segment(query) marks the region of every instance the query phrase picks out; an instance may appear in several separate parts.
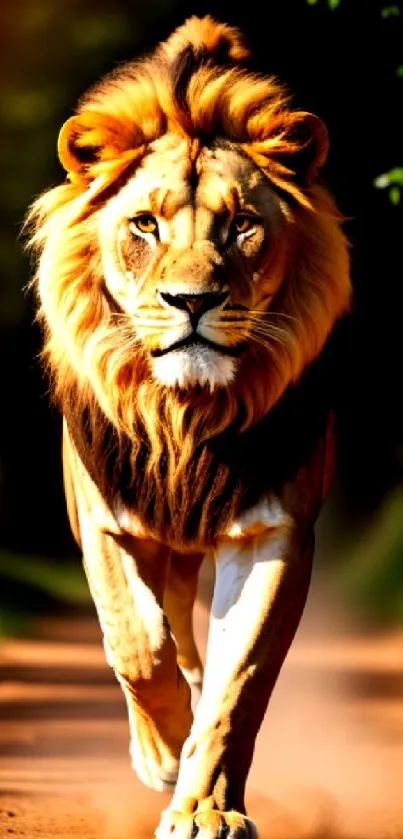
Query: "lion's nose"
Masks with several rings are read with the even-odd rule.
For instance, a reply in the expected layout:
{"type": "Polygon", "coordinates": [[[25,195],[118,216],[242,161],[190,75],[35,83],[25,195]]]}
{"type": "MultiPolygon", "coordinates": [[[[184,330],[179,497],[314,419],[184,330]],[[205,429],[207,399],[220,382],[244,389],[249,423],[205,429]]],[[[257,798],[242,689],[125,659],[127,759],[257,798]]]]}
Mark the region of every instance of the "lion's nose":
{"type": "Polygon", "coordinates": [[[172,294],[165,292],[160,292],[161,298],[169,305],[188,312],[192,320],[194,319],[198,320],[204,313],[222,304],[228,298],[228,292],[211,292],[191,294],[186,293],[172,294]]]}

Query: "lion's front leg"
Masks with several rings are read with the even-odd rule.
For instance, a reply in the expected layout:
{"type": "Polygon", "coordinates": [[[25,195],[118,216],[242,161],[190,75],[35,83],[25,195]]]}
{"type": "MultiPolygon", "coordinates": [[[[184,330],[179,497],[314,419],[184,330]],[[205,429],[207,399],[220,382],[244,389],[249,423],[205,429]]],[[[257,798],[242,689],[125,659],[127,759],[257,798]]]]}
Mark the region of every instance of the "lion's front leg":
{"type": "Polygon", "coordinates": [[[156,789],[172,788],[177,778],[181,749],[190,729],[192,718],[189,687],[177,665],[177,649],[163,610],[163,596],[169,569],[170,550],[157,543],[123,532],[83,465],[71,443],[65,427],[63,448],[67,505],[75,534],[82,548],[85,569],[103,633],[107,659],[123,689],[127,703],[131,734],[131,754],[134,767],[143,782],[156,789]]]}
{"type": "Polygon", "coordinates": [[[196,836],[200,839],[217,839],[222,836],[239,839],[256,835],[256,828],[245,815],[244,798],[245,785],[252,759],[255,739],[280,669],[300,619],[309,585],[312,548],[306,549],[302,557],[297,549],[294,535],[286,523],[271,532],[221,544],[217,552],[217,576],[213,602],[203,691],[190,735],[183,749],[178,782],[171,806],[163,815],[157,834],[158,839],[189,839],[196,836]]]}
{"type": "Polygon", "coordinates": [[[127,704],[131,737],[131,755],[134,768],[142,781],[156,790],[170,789],[176,781],[182,745],[189,732],[192,719],[189,688],[177,665],[175,644],[162,608],[162,594],[167,556],[155,547],[149,552],[150,546],[128,538],[121,539],[98,531],[90,520],[81,530],[85,567],[104,636],[104,643],[107,659],[123,689],[127,704]]]}

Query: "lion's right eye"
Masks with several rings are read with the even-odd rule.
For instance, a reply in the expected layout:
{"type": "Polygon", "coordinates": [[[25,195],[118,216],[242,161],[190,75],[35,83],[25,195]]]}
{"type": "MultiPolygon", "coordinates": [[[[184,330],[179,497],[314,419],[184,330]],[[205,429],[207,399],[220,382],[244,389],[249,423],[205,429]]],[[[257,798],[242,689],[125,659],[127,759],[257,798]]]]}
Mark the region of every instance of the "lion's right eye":
{"type": "Polygon", "coordinates": [[[248,231],[254,226],[255,220],[249,215],[244,214],[240,213],[241,214],[236,215],[233,221],[233,228],[237,236],[248,231]]]}
{"type": "Polygon", "coordinates": [[[142,233],[154,234],[155,235],[158,231],[158,225],[156,220],[152,214],[148,213],[141,213],[135,217],[130,220],[130,227],[135,234],[137,230],[142,233]]]}

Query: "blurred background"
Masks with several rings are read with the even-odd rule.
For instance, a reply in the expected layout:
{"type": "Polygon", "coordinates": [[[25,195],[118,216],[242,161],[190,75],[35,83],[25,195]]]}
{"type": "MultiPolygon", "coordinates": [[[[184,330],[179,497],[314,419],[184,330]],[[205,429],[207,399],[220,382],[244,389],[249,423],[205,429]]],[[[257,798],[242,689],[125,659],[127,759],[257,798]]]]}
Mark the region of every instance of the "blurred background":
{"type": "Polygon", "coordinates": [[[0,352],[2,372],[0,427],[0,627],[7,633],[34,607],[41,610],[54,603],[85,603],[87,597],[78,555],[67,525],[62,489],[60,457],[60,419],[48,404],[47,386],[37,358],[41,342],[30,298],[24,291],[31,269],[19,238],[24,213],[35,196],[64,177],[55,153],[59,126],[72,112],[78,98],[95,79],[121,62],[152,48],[190,14],[209,14],[243,29],[254,49],[254,68],[280,77],[293,90],[297,107],[318,113],[330,129],[331,151],[323,175],[347,219],[346,228],[352,247],[352,271],[355,297],[354,312],[344,326],[337,382],[337,415],[340,443],[337,477],[318,529],[318,564],[328,569],[352,609],[371,625],[403,622],[403,460],[401,375],[403,336],[400,290],[402,285],[403,140],[402,135],[403,57],[403,3],[387,5],[385,0],[266,0],[263,13],[259,5],[222,0],[189,3],[184,0],[52,0],[14,0],[0,8],[1,155],[0,230],[0,352]]]}

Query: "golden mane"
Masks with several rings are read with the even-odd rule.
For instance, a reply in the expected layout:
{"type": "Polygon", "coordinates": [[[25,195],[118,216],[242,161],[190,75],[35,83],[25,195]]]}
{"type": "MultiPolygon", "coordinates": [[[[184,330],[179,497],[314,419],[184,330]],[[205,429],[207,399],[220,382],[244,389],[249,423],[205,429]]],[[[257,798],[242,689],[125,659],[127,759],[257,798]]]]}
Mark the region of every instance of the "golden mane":
{"type": "Polygon", "coordinates": [[[191,18],[148,58],[124,65],[94,87],[81,102],[76,114],[63,126],[59,139],[59,156],[68,173],[68,181],[44,194],[34,203],[27,221],[33,232],[31,244],[41,258],[34,284],[39,300],[39,316],[45,331],[44,355],[52,380],[54,397],[64,410],[74,397],[74,410],[99,413],[98,407],[120,437],[127,435],[133,443],[133,463],[138,453],[138,442],[146,429],[150,449],[147,467],[149,474],[156,470],[163,453],[169,452],[167,482],[175,494],[177,478],[199,442],[216,436],[234,423],[246,430],[267,414],[287,389],[320,353],[336,321],[349,307],[350,293],[348,247],[340,226],[342,218],[327,190],[313,181],[327,154],[327,134],[321,122],[312,115],[291,109],[286,90],[274,79],[252,73],[239,64],[249,56],[239,31],[208,18],[191,18]],[[97,214],[106,201],[132,176],[152,141],[171,131],[203,145],[221,136],[230,140],[262,170],[280,197],[289,257],[287,274],[273,305],[278,314],[278,341],[265,348],[256,346],[243,361],[234,382],[211,395],[198,386],[186,392],[166,389],[151,378],[145,356],[139,347],[133,364],[133,346],[120,337],[113,311],[103,290],[103,274],[97,240],[97,214]]]}

